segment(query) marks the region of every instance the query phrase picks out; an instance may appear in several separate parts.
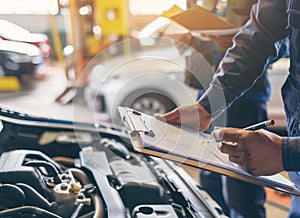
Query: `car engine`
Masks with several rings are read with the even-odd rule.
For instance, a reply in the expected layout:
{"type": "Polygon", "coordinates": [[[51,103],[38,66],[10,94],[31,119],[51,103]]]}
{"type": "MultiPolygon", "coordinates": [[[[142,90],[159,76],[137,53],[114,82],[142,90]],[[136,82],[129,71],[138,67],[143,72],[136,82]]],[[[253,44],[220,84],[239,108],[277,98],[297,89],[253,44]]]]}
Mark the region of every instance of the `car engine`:
{"type": "Polygon", "coordinates": [[[189,175],[186,171],[177,164],[173,162],[137,153],[133,151],[125,129],[101,124],[89,124],[43,118],[33,117],[4,109],[0,109],[0,153],[0,217],[46,217],[87,218],[91,217],[98,218],[144,218],[148,217],[152,218],[177,217],[181,218],[190,217],[225,217],[221,209],[199,185],[189,175]]]}

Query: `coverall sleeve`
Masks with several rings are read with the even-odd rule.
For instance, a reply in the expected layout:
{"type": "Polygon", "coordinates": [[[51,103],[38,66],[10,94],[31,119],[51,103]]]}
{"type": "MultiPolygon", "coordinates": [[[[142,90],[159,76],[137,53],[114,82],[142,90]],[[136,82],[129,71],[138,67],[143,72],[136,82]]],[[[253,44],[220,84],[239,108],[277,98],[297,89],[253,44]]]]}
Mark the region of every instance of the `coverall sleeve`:
{"type": "Polygon", "coordinates": [[[254,85],[255,81],[263,74],[267,61],[269,57],[276,57],[277,48],[275,42],[284,38],[288,35],[290,31],[287,27],[286,2],[285,0],[262,0],[252,7],[250,20],[244,25],[234,38],[234,42],[232,47],[228,49],[215,74],[213,80],[203,96],[199,99],[199,103],[214,117],[217,117],[223,111],[229,107],[234,101],[241,96],[254,85]]]}

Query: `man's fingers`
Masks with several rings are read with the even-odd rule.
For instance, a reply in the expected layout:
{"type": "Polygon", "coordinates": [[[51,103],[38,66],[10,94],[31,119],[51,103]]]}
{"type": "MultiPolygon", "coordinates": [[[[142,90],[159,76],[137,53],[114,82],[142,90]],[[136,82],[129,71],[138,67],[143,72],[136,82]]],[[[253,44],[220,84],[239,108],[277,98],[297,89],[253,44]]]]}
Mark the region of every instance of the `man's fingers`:
{"type": "Polygon", "coordinates": [[[235,163],[241,165],[245,162],[246,158],[247,158],[244,152],[237,152],[233,155],[229,155],[229,159],[230,161],[235,163]]]}
{"type": "Polygon", "coordinates": [[[239,138],[240,137],[242,133],[242,129],[234,128],[215,128],[213,132],[212,133],[213,137],[217,140],[229,142],[232,142],[233,144],[238,142],[239,138]]]}
{"type": "Polygon", "coordinates": [[[193,123],[198,120],[200,119],[199,114],[199,113],[196,106],[195,105],[191,105],[193,106],[183,107],[177,108],[163,115],[156,115],[156,118],[167,122],[176,123],[193,123]]]}
{"type": "Polygon", "coordinates": [[[229,159],[230,161],[240,165],[242,162],[243,161],[241,161],[239,156],[229,156],[229,159]]]}
{"type": "Polygon", "coordinates": [[[242,151],[244,154],[244,151],[239,147],[237,143],[227,142],[225,142],[223,141],[220,147],[220,151],[223,153],[225,153],[231,155],[239,155],[242,151]]]}
{"type": "Polygon", "coordinates": [[[174,122],[180,119],[180,114],[177,108],[175,109],[174,110],[163,115],[157,114],[155,114],[155,117],[159,120],[169,122],[174,122]]]}

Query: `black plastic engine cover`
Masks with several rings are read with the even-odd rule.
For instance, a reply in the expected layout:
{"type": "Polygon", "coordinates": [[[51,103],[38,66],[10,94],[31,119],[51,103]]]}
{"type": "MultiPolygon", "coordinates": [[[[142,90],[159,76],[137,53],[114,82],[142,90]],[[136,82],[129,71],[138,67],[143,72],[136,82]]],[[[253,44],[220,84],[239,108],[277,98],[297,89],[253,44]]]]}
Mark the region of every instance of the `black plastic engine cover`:
{"type": "Polygon", "coordinates": [[[28,150],[14,150],[16,151],[5,152],[1,154],[0,161],[0,183],[5,184],[25,183],[29,185],[39,192],[40,194],[45,195],[47,194],[47,189],[46,184],[40,172],[33,167],[24,165],[26,158],[33,158],[33,157],[50,161],[52,160],[42,153],[38,151],[28,150]]]}

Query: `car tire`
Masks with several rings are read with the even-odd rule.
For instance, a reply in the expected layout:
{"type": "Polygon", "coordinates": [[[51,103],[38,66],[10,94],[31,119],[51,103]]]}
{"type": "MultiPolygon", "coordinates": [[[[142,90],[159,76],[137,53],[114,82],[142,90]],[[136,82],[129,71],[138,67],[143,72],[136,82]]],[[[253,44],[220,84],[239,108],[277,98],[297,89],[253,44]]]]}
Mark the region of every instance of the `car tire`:
{"type": "Polygon", "coordinates": [[[148,114],[152,115],[156,113],[161,113],[159,114],[165,113],[175,108],[176,104],[169,98],[161,93],[149,92],[145,93],[145,92],[139,95],[137,94],[127,97],[123,105],[142,112],[148,114]]]}

